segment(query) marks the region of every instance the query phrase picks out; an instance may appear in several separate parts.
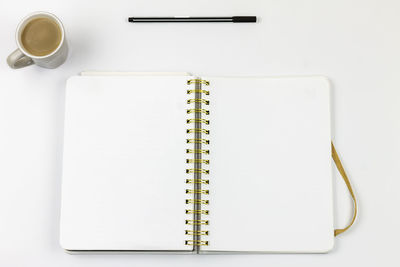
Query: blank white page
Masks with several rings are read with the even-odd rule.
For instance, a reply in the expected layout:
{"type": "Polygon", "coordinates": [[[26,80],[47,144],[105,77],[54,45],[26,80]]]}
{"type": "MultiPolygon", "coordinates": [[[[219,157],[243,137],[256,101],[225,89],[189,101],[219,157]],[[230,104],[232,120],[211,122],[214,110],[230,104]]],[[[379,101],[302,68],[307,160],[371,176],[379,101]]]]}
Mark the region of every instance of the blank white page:
{"type": "Polygon", "coordinates": [[[333,224],[330,135],[330,110],[329,83],[324,77],[284,78],[232,78],[202,77],[211,83],[207,88],[210,92],[210,164],[209,227],[209,236],[203,239],[209,240],[209,246],[203,248],[207,251],[278,252],[325,252],[333,247],[333,224]]]}
{"type": "Polygon", "coordinates": [[[185,245],[185,220],[187,216],[185,212],[185,195],[186,143],[186,102],[187,76],[166,77],[162,76],[134,77],[125,76],[85,77],[71,77],[67,82],[66,96],[65,131],[62,188],[61,231],[60,243],[62,247],[68,250],[138,250],[142,251],[179,250],[189,250],[192,248],[185,245]]]}

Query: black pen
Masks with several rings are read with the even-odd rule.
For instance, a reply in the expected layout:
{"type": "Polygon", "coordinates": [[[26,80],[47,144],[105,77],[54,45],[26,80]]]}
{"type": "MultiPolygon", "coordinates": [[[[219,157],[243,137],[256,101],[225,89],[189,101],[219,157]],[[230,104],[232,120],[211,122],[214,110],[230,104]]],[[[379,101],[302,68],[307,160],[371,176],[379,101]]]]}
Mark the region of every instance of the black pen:
{"type": "Polygon", "coordinates": [[[169,23],[184,22],[223,22],[244,23],[254,23],[257,21],[256,16],[243,16],[221,17],[198,17],[180,16],[176,16],[174,17],[129,17],[128,21],[134,23],[148,23],[165,22],[169,23]]]}

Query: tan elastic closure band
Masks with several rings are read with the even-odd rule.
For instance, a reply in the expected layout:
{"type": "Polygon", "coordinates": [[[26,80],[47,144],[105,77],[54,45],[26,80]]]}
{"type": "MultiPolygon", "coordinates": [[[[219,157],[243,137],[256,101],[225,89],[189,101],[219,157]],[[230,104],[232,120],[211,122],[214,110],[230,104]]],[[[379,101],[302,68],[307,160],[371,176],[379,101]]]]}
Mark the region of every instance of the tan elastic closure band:
{"type": "Polygon", "coordinates": [[[349,180],[342,165],[338,155],[333,144],[333,142],[331,142],[332,157],[338,170],[347,186],[349,192],[353,200],[354,205],[353,212],[353,216],[351,221],[348,226],[342,229],[335,229],[334,232],[334,236],[336,236],[344,232],[350,228],[353,224],[355,221],[357,214],[357,203],[356,198],[349,180]]]}

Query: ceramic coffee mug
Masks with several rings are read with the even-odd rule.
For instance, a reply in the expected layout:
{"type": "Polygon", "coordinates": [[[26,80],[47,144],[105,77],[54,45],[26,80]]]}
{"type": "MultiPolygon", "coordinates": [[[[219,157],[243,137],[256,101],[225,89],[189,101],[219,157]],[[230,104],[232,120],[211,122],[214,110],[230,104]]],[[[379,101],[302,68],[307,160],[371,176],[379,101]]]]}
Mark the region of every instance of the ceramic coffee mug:
{"type": "Polygon", "coordinates": [[[7,62],[10,67],[15,69],[25,67],[34,64],[46,68],[55,68],[61,65],[66,60],[68,53],[68,48],[65,36],[65,30],[60,20],[53,14],[46,12],[35,12],[24,18],[19,24],[16,31],[16,37],[17,49],[8,56],[7,62]]]}

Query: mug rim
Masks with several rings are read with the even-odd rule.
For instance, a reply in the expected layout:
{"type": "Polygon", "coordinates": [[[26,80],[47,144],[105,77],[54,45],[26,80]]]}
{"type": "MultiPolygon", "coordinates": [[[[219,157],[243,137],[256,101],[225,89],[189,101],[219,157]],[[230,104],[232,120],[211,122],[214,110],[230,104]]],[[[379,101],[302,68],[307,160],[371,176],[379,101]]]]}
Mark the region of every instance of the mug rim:
{"type": "Polygon", "coordinates": [[[44,59],[49,57],[57,53],[60,49],[63,44],[65,37],[65,33],[63,25],[59,18],[53,14],[49,12],[43,11],[37,11],[29,14],[24,17],[20,22],[17,27],[15,36],[16,38],[17,47],[26,55],[34,59],[44,59]],[[29,21],[32,17],[42,15],[50,17],[57,23],[61,30],[61,39],[59,44],[56,49],[49,54],[42,56],[36,56],[32,54],[25,50],[20,41],[20,34],[22,34],[22,26],[27,26],[23,24],[29,21]]]}

